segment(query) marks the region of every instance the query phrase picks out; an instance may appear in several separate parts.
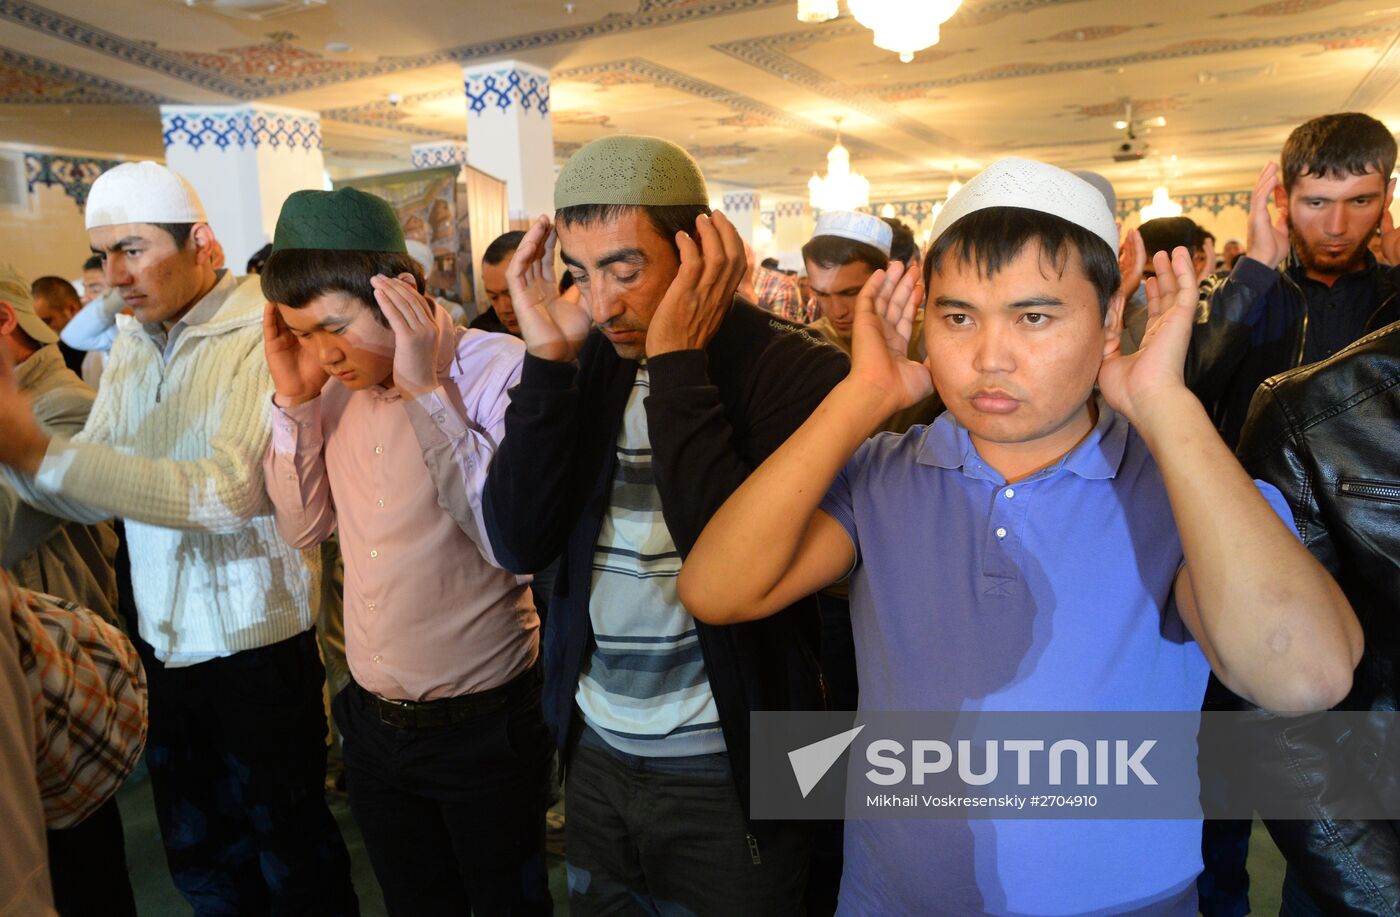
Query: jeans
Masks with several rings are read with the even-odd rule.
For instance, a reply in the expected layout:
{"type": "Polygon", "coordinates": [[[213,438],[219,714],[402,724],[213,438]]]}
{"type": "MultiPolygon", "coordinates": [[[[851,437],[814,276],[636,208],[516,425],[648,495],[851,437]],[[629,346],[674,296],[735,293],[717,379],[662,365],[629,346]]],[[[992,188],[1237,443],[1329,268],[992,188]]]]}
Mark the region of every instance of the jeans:
{"type": "Polygon", "coordinates": [[[160,830],[174,884],[199,916],[262,914],[303,917],[358,914],[347,850],[324,798],[327,729],[322,698],[324,675],[313,629],[281,642],[186,667],[165,668],[132,628],[132,635],[148,675],[150,722],[146,754],[160,830]]]}
{"type": "Polygon", "coordinates": [[[727,754],[671,758],[631,756],[612,749],[592,730],[585,727],[571,757],[566,782],[566,845],[571,914],[709,915],[770,917],[801,913],[810,844],[810,829],[805,825],[786,823],[747,824],[733,781],[727,754]]]}
{"type": "Polygon", "coordinates": [[[332,706],[344,740],[347,789],[351,806],[390,914],[406,917],[521,915],[550,915],[552,910],[545,859],[545,814],[553,771],[551,763],[552,742],[541,713],[538,680],[525,695],[501,709],[473,716],[456,723],[430,728],[400,728],[384,723],[355,684],[338,694],[332,706]]]}

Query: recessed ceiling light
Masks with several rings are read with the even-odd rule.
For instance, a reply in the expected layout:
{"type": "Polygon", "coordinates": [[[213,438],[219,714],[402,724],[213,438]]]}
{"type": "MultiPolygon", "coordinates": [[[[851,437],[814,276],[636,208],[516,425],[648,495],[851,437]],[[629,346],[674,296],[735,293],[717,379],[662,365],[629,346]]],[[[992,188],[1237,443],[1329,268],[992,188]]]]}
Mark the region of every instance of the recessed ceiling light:
{"type": "Polygon", "coordinates": [[[332,41],[325,44],[325,51],[329,53],[344,53],[352,50],[352,46],[344,42],[332,41]]]}

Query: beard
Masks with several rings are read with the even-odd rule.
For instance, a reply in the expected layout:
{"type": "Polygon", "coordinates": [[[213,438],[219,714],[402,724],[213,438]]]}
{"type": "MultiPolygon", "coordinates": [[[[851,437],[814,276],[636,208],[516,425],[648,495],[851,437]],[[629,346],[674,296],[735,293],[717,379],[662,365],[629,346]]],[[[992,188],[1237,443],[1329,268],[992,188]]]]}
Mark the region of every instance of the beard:
{"type": "Polygon", "coordinates": [[[1369,241],[1380,226],[1380,221],[1351,248],[1337,254],[1323,251],[1320,246],[1310,244],[1296,231],[1290,218],[1288,224],[1290,242],[1303,268],[1308,272],[1326,276],[1339,276],[1362,269],[1365,265],[1369,241]]]}

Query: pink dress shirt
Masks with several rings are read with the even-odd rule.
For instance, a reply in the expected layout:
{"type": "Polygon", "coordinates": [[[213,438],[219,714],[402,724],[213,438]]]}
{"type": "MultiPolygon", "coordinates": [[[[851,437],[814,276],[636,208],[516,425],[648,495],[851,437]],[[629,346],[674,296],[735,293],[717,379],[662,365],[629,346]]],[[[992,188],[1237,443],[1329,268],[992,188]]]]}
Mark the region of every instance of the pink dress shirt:
{"type": "Polygon", "coordinates": [[[319,397],[290,409],[273,408],[273,436],[265,461],[266,483],[280,533],[299,549],[324,541],[338,529],[345,568],[345,628],[348,664],[357,683],[383,698],[418,701],[454,697],[502,685],[528,668],[537,659],[539,622],[527,582],[497,567],[482,522],[480,495],[496,445],[503,435],[509,388],[518,381],[525,346],[513,337],[451,327],[450,317],[439,306],[438,321],[447,331],[439,361],[439,388],[411,401],[383,388],[351,392],[332,377],[319,397]]]}

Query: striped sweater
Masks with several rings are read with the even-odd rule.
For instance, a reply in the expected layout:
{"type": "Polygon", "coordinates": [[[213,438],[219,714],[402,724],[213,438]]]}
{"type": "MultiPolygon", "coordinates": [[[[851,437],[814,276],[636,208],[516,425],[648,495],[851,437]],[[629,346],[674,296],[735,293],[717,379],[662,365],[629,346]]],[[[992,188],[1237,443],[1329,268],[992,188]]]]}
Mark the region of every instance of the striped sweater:
{"type": "Polygon", "coordinates": [[[124,517],[141,635],[166,665],[187,665],[280,641],[306,630],[314,623],[320,564],[315,552],[301,552],[286,546],[276,531],[262,476],[262,459],[270,439],[271,380],[263,352],[261,322],[264,298],[255,277],[239,284],[226,272],[208,296],[223,299],[212,315],[181,330],[167,361],[143,325],[123,315],[98,397],[83,431],[74,437],[55,436],[34,479],[8,474],[25,501],[53,514],[88,523],[115,516],[124,517]]]}

